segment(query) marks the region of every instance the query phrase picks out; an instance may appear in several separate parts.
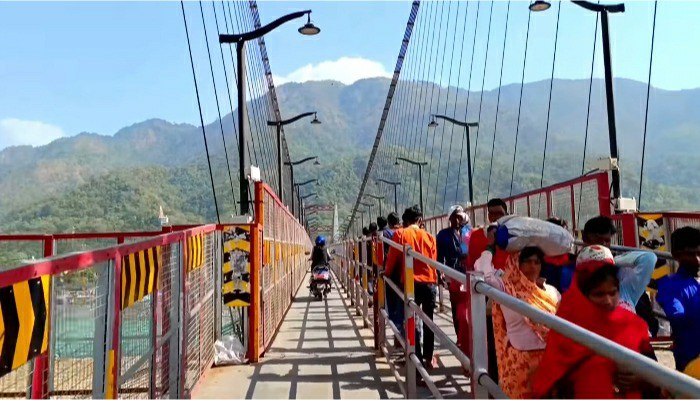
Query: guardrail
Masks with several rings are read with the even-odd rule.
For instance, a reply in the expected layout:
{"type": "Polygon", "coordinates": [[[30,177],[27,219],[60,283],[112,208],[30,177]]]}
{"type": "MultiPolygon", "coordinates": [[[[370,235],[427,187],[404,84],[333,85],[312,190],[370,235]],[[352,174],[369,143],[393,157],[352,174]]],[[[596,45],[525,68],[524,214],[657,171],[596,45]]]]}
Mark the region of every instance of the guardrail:
{"type": "Polygon", "coordinates": [[[164,227],[164,232],[129,232],[38,235],[0,235],[0,243],[33,243],[39,260],[0,272],[0,391],[0,397],[46,398],[60,396],[107,398],[126,397],[185,398],[214,361],[214,341],[224,334],[236,333],[247,348],[247,359],[254,363],[271,342],[307,270],[306,252],[312,245],[304,229],[266,184],[255,182],[255,218],[249,224],[164,227]],[[59,240],[68,243],[84,242],[77,246],[65,246],[71,253],[55,256],[59,240]],[[83,245],[90,250],[77,252],[83,245]]]}
{"type": "MultiPolygon", "coordinates": [[[[488,373],[488,364],[486,323],[486,297],[504,306],[552,329],[603,356],[610,358],[658,387],[665,388],[678,395],[691,398],[700,398],[700,382],[681,373],[663,366],[639,354],[556,316],[545,313],[485,283],[480,273],[472,272],[464,274],[414,251],[408,246],[402,246],[383,237],[378,237],[374,241],[377,256],[376,265],[382,265],[383,246],[390,246],[404,254],[405,278],[403,287],[399,287],[390,280],[384,278],[380,270],[377,275],[375,322],[374,332],[377,355],[385,357],[405,398],[415,398],[417,393],[417,376],[420,375],[434,398],[443,398],[430,374],[422,365],[415,355],[415,324],[419,321],[432,330],[439,341],[460,363],[470,375],[471,391],[475,398],[508,398],[488,373]],[[471,299],[469,312],[470,348],[471,354],[464,353],[438,325],[425,315],[414,300],[413,283],[413,260],[422,261],[448,277],[463,283],[470,288],[471,299]],[[387,290],[392,290],[404,303],[404,323],[406,334],[402,336],[384,309],[387,290]],[[403,350],[406,362],[403,369],[394,363],[386,340],[386,328],[391,331],[403,350]]],[[[356,269],[363,259],[360,241],[346,241],[337,245],[335,254],[341,254],[334,266],[336,274],[350,299],[355,299],[360,288],[354,278],[356,269]]],[[[353,306],[357,307],[358,301],[354,300],[353,306]]]]}

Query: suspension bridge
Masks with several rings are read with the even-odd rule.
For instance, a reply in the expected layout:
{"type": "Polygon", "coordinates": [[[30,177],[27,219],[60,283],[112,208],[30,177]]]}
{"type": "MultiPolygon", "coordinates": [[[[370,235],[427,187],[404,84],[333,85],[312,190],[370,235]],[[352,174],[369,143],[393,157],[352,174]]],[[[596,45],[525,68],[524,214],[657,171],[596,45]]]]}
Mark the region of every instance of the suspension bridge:
{"type": "Polygon", "coordinates": [[[419,203],[425,215],[425,227],[432,235],[449,225],[444,210],[450,204],[465,204],[474,227],[489,224],[485,201],[496,196],[504,199],[511,214],[566,220],[575,237],[589,218],[608,215],[617,226],[613,249],[622,252],[643,247],[665,261],[654,273],[655,280],[670,272],[674,265],[668,252],[670,231],[682,226],[700,226],[700,213],[641,209],[642,203],[657,15],[665,5],[652,3],[648,57],[637,61],[649,66],[640,122],[641,164],[635,181],[622,174],[617,132],[629,132],[628,117],[616,118],[610,25],[625,17],[625,6],[584,2],[440,1],[406,3],[407,23],[360,187],[336,188],[355,197],[351,210],[340,210],[337,203],[311,203],[316,194],[307,189],[319,180],[294,177],[296,166],[318,160],[317,155],[292,160],[284,127],[303,119],[317,126],[325,118],[313,110],[289,118],[277,97],[264,35],[281,25],[302,18],[301,35],[321,34],[308,9],[263,24],[256,1],[179,3],[197,105],[216,220],[204,225],[170,225],[162,214],[162,230],[129,232],[0,234],[0,243],[12,246],[32,244],[36,259],[19,265],[4,265],[0,277],[0,398],[92,397],[99,398],[423,398],[506,397],[496,378],[488,374],[486,298],[551,328],[616,361],[648,381],[679,396],[700,397],[700,383],[674,370],[663,337],[655,344],[661,362],[652,361],[559,318],[541,312],[486,285],[480,275],[460,273],[386,239],[362,237],[362,229],[377,217],[419,203]],[[467,286],[471,297],[468,351],[456,344],[448,291],[440,285],[435,317],[430,319],[416,303],[413,283],[396,284],[381,275],[385,247],[403,252],[408,278],[417,259],[467,286]],[[587,79],[575,86],[579,125],[571,127],[563,116],[573,111],[554,87],[557,68],[562,59],[561,33],[575,17],[590,23],[590,50],[565,53],[586,67],[587,79]],[[316,302],[307,293],[310,239],[320,233],[332,239],[333,290],[326,300],[316,302]],[[413,328],[418,323],[435,332],[437,365],[427,369],[416,356],[413,328]],[[549,23],[553,31],[550,58],[533,57],[532,29],[549,23]],[[403,300],[408,336],[392,322],[384,308],[387,291],[394,291],[403,300]],[[581,135],[577,148],[563,159],[549,156],[553,147],[571,147],[560,135],[581,135]],[[525,93],[527,74],[533,68],[548,75],[542,88],[525,93]],[[213,88],[216,123],[205,125],[203,93],[213,88]],[[235,365],[218,366],[224,357],[219,350],[225,340],[234,343],[235,365]],[[653,234],[664,239],[664,247],[651,246],[649,221],[654,221],[653,234]],[[504,75],[519,77],[519,84],[505,85],[504,75]],[[205,48],[206,59],[195,57],[194,46],[205,48]],[[493,78],[495,90],[487,90],[487,76],[493,78]],[[601,64],[604,79],[595,78],[601,64]],[[604,157],[597,159],[603,142],[604,157]]]}

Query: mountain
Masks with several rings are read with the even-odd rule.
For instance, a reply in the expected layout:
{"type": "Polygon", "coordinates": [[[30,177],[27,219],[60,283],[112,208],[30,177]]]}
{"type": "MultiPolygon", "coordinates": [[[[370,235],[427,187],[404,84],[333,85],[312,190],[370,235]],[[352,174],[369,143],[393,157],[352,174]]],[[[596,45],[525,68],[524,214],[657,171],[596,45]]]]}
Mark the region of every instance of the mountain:
{"type": "MultiPolygon", "coordinates": [[[[144,229],[152,226],[158,205],[163,204],[171,218],[183,223],[215,220],[201,127],[152,119],[124,128],[112,136],[83,133],[39,147],[9,147],[0,152],[0,232],[87,230],[144,229]]],[[[306,119],[284,128],[292,160],[318,154],[322,165],[317,168],[310,163],[294,169],[297,181],[319,176],[320,183],[315,189],[305,188],[305,193],[319,192],[319,203],[338,202],[342,219],[354,202],[374,140],[390,80],[377,78],[358,81],[351,85],[330,81],[285,84],[276,89],[284,119],[306,111],[316,111],[323,125],[310,125],[306,119]]],[[[442,204],[466,199],[464,175],[452,172],[447,179],[448,160],[459,160],[459,146],[449,149],[442,135],[459,133],[443,126],[428,134],[424,128],[430,112],[452,115],[459,119],[477,120],[481,107],[479,137],[471,145],[477,149],[475,175],[477,199],[486,197],[492,140],[495,136],[491,194],[508,195],[521,86],[508,84],[499,90],[467,93],[454,87],[440,87],[428,82],[401,82],[396,93],[414,101],[413,107],[402,111],[400,123],[388,123],[383,138],[391,144],[408,127],[429,139],[423,147],[396,151],[412,151],[437,161],[426,170],[427,187],[438,187],[429,193],[430,212],[442,212],[442,204]],[[498,102],[498,124],[494,121],[498,102]],[[442,190],[445,181],[449,190],[442,190]]],[[[645,209],[699,209],[700,203],[695,186],[700,168],[700,157],[696,153],[700,119],[700,89],[673,91],[652,88],[645,172],[645,209]]],[[[546,167],[545,184],[580,175],[588,102],[588,80],[557,80],[553,82],[546,167]]],[[[547,117],[549,80],[524,85],[514,186],[516,192],[538,187],[547,117]]],[[[646,84],[624,79],[615,80],[617,122],[625,195],[636,197],[639,180],[646,84]]],[[[234,211],[224,152],[221,125],[234,180],[237,175],[236,118],[229,115],[204,127],[210,150],[217,196],[223,217],[234,211]]],[[[602,81],[593,81],[588,141],[587,162],[609,153],[602,81]]],[[[269,175],[274,167],[274,133],[260,123],[267,98],[258,98],[250,102],[251,134],[257,146],[255,161],[269,175]],[[269,150],[264,157],[261,146],[269,150]]],[[[377,163],[377,168],[393,169],[393,161],[385,159],[377,163]]],[[[412,202],[416,194],[402,187],[401,197],[412,202]]],[[[407,187],[415,178],[404,176],[407,187]]]]}

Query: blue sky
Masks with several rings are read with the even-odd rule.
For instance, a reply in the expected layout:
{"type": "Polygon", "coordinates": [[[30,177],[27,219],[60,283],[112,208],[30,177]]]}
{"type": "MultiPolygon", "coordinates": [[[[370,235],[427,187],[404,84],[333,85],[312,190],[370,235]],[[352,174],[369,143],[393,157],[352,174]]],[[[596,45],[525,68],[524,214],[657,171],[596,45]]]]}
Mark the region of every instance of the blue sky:
{"type": "MultiPolygon", "coordinates": [[[[0,2],[0,83],[0,149],[13,144],[44,144],[55,138],[84,131],[112,134],[120,128],[153,117],[179,122],[199,123],[179,2],[163,2],[0,2]]],[[[361,77],[389,74],[393,69],[410,7],[408,1],[363,2],[259,1],[259,8],[263,24],[287,12],[311,8],[313,20],[321,27],[322,33],[315,37],[303,37],[295,32],[300,24],[292,22],[265,37],[272,68],[278,81],[333,78],[350,82],[361,77]]],[[[659,6],[653,86],[674,90],[700,87],[700,52],[695,50],[700,38],[700,2],[663,1],[659,6]]],[[[626,14],[612,16],[614,75],[646,81],[653,2],[628,2],[626,14]]],[[[556,72],[557,78],[585,78],[589,72],[595,16],[565,1],[562,5],[556,72]]],[[[526,81],[549,78],[556,16],[556,5],[550,11],[533,15],[526,81]]],[[[503,83],[519,82],[528,2],[514,1],[511,6],[503,83]]],[[[198,3],[187,2],[186,7],[193,43],[198,76],[205,101],[206,123],[216,118],[198,3]]],[[[494,4],[491,42],[485,88],[497,87],[507,2],[494,4]]],[[[476,65],[483,62],[489,2],[480,4],[476,65]]],[[[475,21],[476,3],[454,2],[451,12],[464,14],[468,6],[472,16],[466,22],[475,21]]],[[[204,4],[210,32],[215,30],[209,2],[204,4]]],[[[481,84],[481,75],[476,73],[471,84],[481,84]]],[[[436,4],[424,1],[423,12],[436,4]]],[[[600,61],[596,66],[596,74],[603,74],[600,61]]],[[[460,33],[464,23],[461,16],[457,25],[460,33]]],[[[211,42],[215,56],[218,44],[211,42]]]]}

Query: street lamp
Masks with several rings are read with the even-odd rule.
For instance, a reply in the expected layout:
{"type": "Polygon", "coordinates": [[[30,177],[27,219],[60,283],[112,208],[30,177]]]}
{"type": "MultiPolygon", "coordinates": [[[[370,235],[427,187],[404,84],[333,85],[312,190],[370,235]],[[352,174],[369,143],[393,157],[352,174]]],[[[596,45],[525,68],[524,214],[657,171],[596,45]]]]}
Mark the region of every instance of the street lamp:
{"type": "Polygon", "coordinates": [[[285,162],[284,164],[290,167],[290,179],[292,194],[292,209],[294,213],[294,166],[300,165],[312,160],[315,160],[314,165],[316,166],[321,165],[319,161],[317,156],[310,156],[312,157],[307,157],[300,160],[296,161],[285,162]]]}
{"type": "Polygon", "coordinates": [[[425,212],[423,199],[422,170],[423,167],[429,164],[426,162],[419,162],[411,160],[401,157],[397,157],[395,165],[399,165],[399,161],[403,161],[409,163],[413,165],[418,166],[419,176],[420,204],[421,210],[424,214],[425,212]]]}
{"type": "MultiPolygon", "coordinates": [[[[593,3],[588,1],[571,1],[575,4],[590,11],[600,13],[604,64],[607,113],[609,136],[610,157],[616,161],[619,155],[618,150],[615,115],[614,105],[613,84],[613,79],[611,61],[610,36],[608,18],[608,13],[620,13],[625,11],[625,7],[624,3],[606,5],[593,3]]],[[[617,201],[620,199],[620,170],[616,167],[611,169],[613,198],[617,201]]],[[[539,0],[530,4],[530,11],[543,11],[549,8],[549,3],[545,1],[539,0]]]]}
{"type": "MultiPolygon", "coordinates": [[[[297,196],[301,196],[298,189],[302,186],[304,186],[308,184],[317,182],[319,180],[315,179],[311,179],[301,183],[293,183],[292,204],[292,210],[294,211],[295,210],[294,197],[295,192],[297,196]]],[[[301,200],[299,197],[299,208],[301,208],[301,200]]],[[[301,211],[302,210],[299,210],[298,216],[301,212],[301,211]]]]}
{"type": "Polygon", "coordinates": [[[473,189],[472,166],[471,158],[470,141],[470,127],[478,127],[478,123],[472,122],[465,122],[461,121],[442,115],[437,115],[433,114],[431,121],[428,125],[429,128],[434,128],[439,125],[435,119],[441,119],[450,122],[454,124],[465,128],[465,132],[467,147],[468,174],[469,196],[469,200],[470,204],[474,205],[473,196],[473,189]]]}
{"type": "Polygon", "coordinates": [[[240,34],[219,34],[219,43],[236,43],[237,64],[238,68],[237,75],[238,110],[239,158],[239,178],[240,190],[241,214],[246,215],[249,211],[249,203],[246,173],[248,166],[247,152],[245,147],[247,142],[248,129],[247,125],[248,121],[246,101],[246,69],[245,42],[260,38],[283,24],[290,21],[308,15],[307,23],[298,30],[302,35],[314,35],[319,33],[320,29],[312,24],[310,18],[311,10],[306,10],[285,15],[266,25],[252,31],[240,34]]]}
{"type": "Polygon", "coordinates": [[[372,216],[371,211],[373,206],[371,203],[367,203],[361,202],[359,204],[364,206],[368,208],[368,218],[371,224],[372,220],[372,216]]]}
{"type": "Polygon", "coordinates": [[[317,196],[317,193],[315,192],[308,194],[304,196],[302,196],[300,197],[302,201],[307,199],[308,198],[313,196],[317,196]]]}
{"type": "Polygon", "coordinates": [[[385,197],[383,196],[378,196],[371,194],[365,194],[365,196],[370,197],[378,201],[379,205],[379,215],[382,216],[383,216],[382,207],[382,201],[383,201],[385,197]]]}
{"type": "Polygon", "coordinates": [[[297,121],[303,118],[313,115],[314,117],[310,124],[316,125],[321,123],[317,118],[316,111],[312,112],[308,112],[300,114],[290,119],[278,121],[267,121],[267,125],[276,127],[278,170],[278,193],[281,200],[284,201],[282,183],[282,164],[283,166],[282,158],[281,139],[282,127],[297,121]]]}
{"type": "Polygon", "coordinates": [[[388,184],[393,186],[394,192],[394,202],[395,203],[394,212],[398,212],[397,190],[397,186],[401,186],[401,182],[394,182],[378,178],[379,179],[375,179],[375,184],[378,185],[380,181],[381,182],[388,184]]]}

